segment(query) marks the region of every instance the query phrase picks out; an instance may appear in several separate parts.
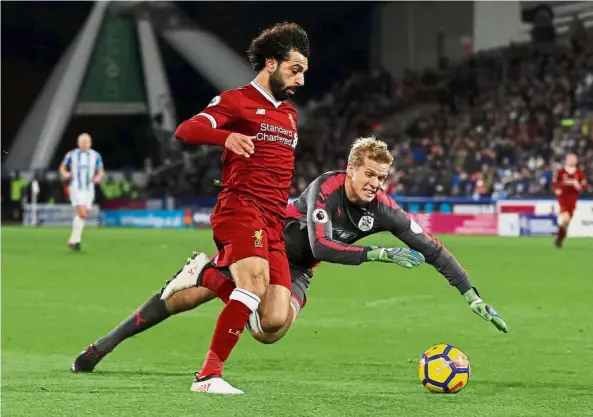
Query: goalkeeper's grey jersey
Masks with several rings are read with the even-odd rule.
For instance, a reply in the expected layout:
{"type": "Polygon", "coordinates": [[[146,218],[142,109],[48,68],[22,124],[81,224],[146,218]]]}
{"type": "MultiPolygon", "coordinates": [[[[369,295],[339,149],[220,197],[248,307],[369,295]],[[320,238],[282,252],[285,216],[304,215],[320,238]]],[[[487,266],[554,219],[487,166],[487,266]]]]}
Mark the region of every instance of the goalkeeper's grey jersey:
{"type": "Polygon", "coordinates": [[[367,236],[381,232],[389,232],[411,248],[420,252],[425,256],[427,263],[431,264],[463,293],[471,287],[467,278],[467,273],[439,241],[426,232],[384,191],[379,190],[373,202],[360,205],[350,202],[346,196],[344,187],[346,172],[328,172],[315,179],[296,201],[288,206],[285,233],[287,255],[291,265],[300,268],[311,268],[323,261],[351,265],[358,265],[366,260],[367,253],[372,247],[352,245],[357,241],[367,236]]]}

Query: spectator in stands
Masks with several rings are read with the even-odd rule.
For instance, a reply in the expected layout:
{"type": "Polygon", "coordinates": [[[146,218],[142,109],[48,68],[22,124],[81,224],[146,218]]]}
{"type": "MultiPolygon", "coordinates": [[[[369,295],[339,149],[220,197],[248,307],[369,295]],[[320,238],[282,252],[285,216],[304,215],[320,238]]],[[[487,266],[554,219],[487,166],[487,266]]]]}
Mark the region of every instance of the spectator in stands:
{"type": "MultiPolygon", "coordinates": [[[[457,64],[450,63],[443,72],[406,70],[401,78],[396,79],[383,70],[371,73],[353,72],[341,83],[334,84],[322,99],[308,104],[309,115],[307,123],[299,127],[299,142],[292,195],[299,195],[311,180],[325,171],[345,168],[344,157],[353,138],[375,133],[391,145],[395,163],[386,185],[388,192],[398,195],[415,196],[450,195],[464,197],[552,196],[551,185],[552,174],[567,152],[577,152],[590,184],[585,194],[593,193],[593,43],[585,41],[590,35],[581,31],[575,24],[572,47],[558,47],[543,54],[529,45],[513,45],[500,51],[475,55],[457,64]],[[408,109],[419,109],[417,115],[408,109]]],[[[145,195],[151,197],[215,194],[218,190],[213,184],[220,175],[220,152],[216,151],[193,157],[190,163],[164,169],[162,176],[151,176],[145,195]]],[[[112,193],[105,191],[106,196],[140,195],[126,192],[112,193]]],[[[114,191],[124,184],[113,184],[114,191]]]]}

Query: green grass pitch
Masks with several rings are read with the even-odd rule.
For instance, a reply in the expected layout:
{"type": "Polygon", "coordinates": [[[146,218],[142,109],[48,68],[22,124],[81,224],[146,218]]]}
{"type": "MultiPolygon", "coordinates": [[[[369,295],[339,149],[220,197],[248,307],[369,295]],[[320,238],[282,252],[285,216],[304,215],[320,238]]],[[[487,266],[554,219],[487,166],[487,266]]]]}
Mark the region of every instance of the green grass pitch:
{"type": "MultiPolygon", "coordinates": [[[[2,228],[2,416],[12,416],[352,416],[593,416],[593,240],[569,238],[563,250],[554,249],[551,238],[440,237],[466,268],[484,298],[508,320],[512,331],[505,335],[472,313],[463,299],[429,264],[411,272],[397,266],[372,264],[354,267],[325,264],[317,268],[308,304],[287,337],[275,345],[260,345],[245,333],[226,367],[226,379],[247,393],[240,397],[215,397],[189,392],[194,372],[203,360],[221,304],[219,300],[173,318],[119,346],[91,375],[71,374],[72,359],[88,344],[103,335],[159,289],[193,249],[214,250],[210,231],[162,230],[86,229],[82,253],[70,252],[65,243],[70,230],[2,228]],[[459,346],[470,358],[473,372],[467,387],[458,395],[435,395],[424,389],[417,378],[416,363],[423,351],[438,342],[459,346]]],[[[396,242],[389,235],[370,238],[373,243],[388,245],[396,242]]]]}

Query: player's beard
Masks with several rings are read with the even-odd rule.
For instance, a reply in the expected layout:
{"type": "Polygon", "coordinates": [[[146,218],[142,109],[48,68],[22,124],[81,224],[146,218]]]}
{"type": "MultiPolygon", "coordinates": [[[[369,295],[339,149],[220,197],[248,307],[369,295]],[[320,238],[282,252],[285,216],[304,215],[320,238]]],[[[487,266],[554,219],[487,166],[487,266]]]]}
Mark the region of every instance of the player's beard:
{"type": "Polygon", "coordinates": [[[279,66],[270,76],[269,83],[271,92],[276,100],[281,101],[287,100],[289,97],[288,88],[282,79],[282,75],[279,66]]]}

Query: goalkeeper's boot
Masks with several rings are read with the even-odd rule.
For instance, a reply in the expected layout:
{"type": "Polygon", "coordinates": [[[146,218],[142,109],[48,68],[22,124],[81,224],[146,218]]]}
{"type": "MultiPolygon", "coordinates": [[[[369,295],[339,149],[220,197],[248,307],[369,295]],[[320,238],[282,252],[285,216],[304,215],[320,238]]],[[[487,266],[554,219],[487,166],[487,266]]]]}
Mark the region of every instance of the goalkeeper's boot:
{"type": "Polygon", "coordinates": [[[195,374],[195,379],[191,387],[191,391],[196,392],[202,392],[210,394],[237,395],[244,394],[244,392],[240,390],[235,388],[228,383],[219,376],[214,375],[212,376],[207,376],[202,378],[198,378],[198,373],[195,374]]]}
{"type": "Polygon", "coordinates": [[[105,356],[108,352],[103,352],[97,349],[96,344],[92,344],[76,358],[71,368],[73,372],[92,372],[98,364],[105,356]]]}
{"type": "Polygon", "coordinates": [[[167,281],[166,285],[161,294],[161,300],[165,300],[172,296],[175,293],[179,291],[201,285],[201,278],[204,271],[210,267],[212,267],[210,260],[206,254],[202,252],[193,252],[192,256],[188,259],[186,264],[173,276],[171,280],[167,281]]]}

